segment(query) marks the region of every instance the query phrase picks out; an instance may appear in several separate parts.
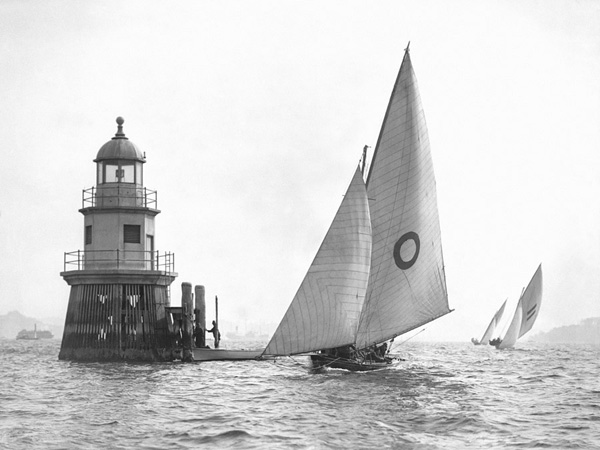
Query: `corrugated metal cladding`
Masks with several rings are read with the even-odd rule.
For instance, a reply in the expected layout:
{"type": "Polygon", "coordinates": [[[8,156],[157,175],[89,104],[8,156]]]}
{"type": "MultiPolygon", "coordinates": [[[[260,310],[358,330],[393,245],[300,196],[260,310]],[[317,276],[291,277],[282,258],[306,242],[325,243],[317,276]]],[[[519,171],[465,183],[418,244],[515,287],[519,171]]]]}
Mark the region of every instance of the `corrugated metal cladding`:
{"type": "Polygon", "coordinates": [[[63,348],[85,350],[103,349],[111,353],[120,353],[126,350],[151,350],[157,347],[157,340],[163,340],[155,334],[157,320],[156,311],[155,286],[149,285],[127,284],[89,284],[73,286],[67,314],[66,325],[63,340],[63,348]]]}

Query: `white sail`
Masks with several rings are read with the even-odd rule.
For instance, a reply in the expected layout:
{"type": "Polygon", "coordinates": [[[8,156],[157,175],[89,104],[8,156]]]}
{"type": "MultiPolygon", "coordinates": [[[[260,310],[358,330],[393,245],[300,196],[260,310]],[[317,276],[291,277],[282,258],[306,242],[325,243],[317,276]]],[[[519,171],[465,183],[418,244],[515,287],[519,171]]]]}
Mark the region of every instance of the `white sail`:
{"type": "Polygon", "coordinates": [[[318,252],[292,302],[264,352],[267,355],[291,355],[326,348],[348,345],[354,342],[360,312],[363,305],[368,277],[371,253],[371,229],[365,184],[358,167],[330,228],[318,252]]]}
{"type": "Polygon", "coordinates": [[[512,347],[517,342],[521,325],[521,321],[523,316],[522,311],[522,297],[518,303],[512,320],[505,334],[497,348],[502,349],[512,347]]]}
{"type": "Polygon", "coordinates": [[[515,314],[507,330],[498,347],[500,349],[513,347],[517,340],[531,329],[538,315],[540,307],[543,289],[542,286],[543,279],[542,274],[541,263],[537,269],[527,287],[522,293],[516,308],[515,314]]]}
{"type": "Polygon", "coordinates": [[[519,338],[528,332],[532,327],[538,315],[540,308],[543,288],[542,285],[543,281],[541,263],[521,297],[522,310],[523,316],[519,333],[519,338]]]}
{"type": "Polygon", "coordinates": [[[391,96],[372,161],[367,183],[373,240],[373,247],[369,280],[365,303],[360,320],[356,343],[358,349],[392,338],[431,321],[449,312],[437,203],[436,186],[426,124],[415,76],[407,49],[391,96]]]}
{"type": "Polygon", "coordinates": [[[494,315],[483,335],[479,343],[486,346],[494,333],[496,328],[502,317],[507,301],[506,299],[500,308],[494,315]]]}

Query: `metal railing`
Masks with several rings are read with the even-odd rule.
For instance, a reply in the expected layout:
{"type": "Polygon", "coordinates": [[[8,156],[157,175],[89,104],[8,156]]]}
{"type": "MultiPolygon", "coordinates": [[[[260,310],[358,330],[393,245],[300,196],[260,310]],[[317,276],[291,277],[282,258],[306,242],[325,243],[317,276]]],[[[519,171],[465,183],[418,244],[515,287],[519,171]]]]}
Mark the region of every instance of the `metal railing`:
{"type": "Polygon", "coordinates": [[[128,187],[120,185],[114,186],[104,186],[98,190],[96,186],[82,190],[82,208],[101,206],[138,206],[157,209],[157,191],[139,187],[128,187]]]}
{"type": "Polygon", "coordinates": [[[161,254],[157,251],[146,251],[124,250],[115,249],[117,250],[98,250],[88,251],[80,250],[64,253],[64,271],[87,270],[126,269],[174,272],[175,264],[175,254],[170,252],[165,252],[161,254]]]}

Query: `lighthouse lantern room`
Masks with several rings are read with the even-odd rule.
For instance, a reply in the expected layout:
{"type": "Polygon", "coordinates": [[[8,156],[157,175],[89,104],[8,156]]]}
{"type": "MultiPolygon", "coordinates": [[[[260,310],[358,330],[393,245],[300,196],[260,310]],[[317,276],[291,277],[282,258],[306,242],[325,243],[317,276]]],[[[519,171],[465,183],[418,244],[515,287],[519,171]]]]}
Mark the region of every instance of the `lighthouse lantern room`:
{"type": "Polygon", "coordinates": [[[63,337],[59,358],[69,360],[157,360],[168,359],[170,354],[166,310],[170,305],[170,286],[177,275],[174,271],[174,255],[168,252],[161,254],[155,248],[155,218],[160,212],[157,208],[157,193],[145,188],[143,182],[143,166],[146,161],[145,155],[123,132],[123,118],[117,117],[118,130],[114,137],[100,148],[96,157],[96,185],[83,191],[81,212],[84,217],[83,250],[65,253],[64,270],[61,275],[71,287],[63,337]]]}

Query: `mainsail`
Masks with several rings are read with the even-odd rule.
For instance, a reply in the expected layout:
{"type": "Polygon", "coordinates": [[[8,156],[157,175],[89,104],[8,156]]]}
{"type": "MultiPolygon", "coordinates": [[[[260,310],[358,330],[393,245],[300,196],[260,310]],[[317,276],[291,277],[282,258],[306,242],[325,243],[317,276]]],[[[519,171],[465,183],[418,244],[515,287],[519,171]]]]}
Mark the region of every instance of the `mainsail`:
{"type": "Polygon", "coordinates": [[[373,157],[367,181],[367,188],[373,236],[371,266],[365,303],[361,316],[355,346],[362,348],[387,340],[416,328],[450,312],[448,301],[441,242],[441,235],[437,205],[436,185],[425,118],[415,76],[407,48],[389,102],[373,157]]]}
{"type": "Polygon", "coordinates": [[[541,303],[543,287],[542,288],[543,281],[541,263],[537,269],[527,287],[523,292],[519,300],[512,320],[505,335],[497,347],[500,349],[512,347],[517,341],[521,337],[531,329],[538,315],[541,303]]]}
{"type": "Polygon", "coordinates": [[[495,331],[497,326],[501,319],[507,302],[507,300],[505,300],[500,308],[494,315],[483,335],[479,342],[482,345],[487,345],[492,337],[495,331]]]}
{"type": "Polygon", "coordinates": [[[368,277],[371,254],[371,229],[366,189],[360,169],[357,168],[339,209],[298,291],[264,352],[269,355],[289,355],[316,350],[323,348],[348,345],[354,342],[360,312],[363,305],[368,277]]]}

